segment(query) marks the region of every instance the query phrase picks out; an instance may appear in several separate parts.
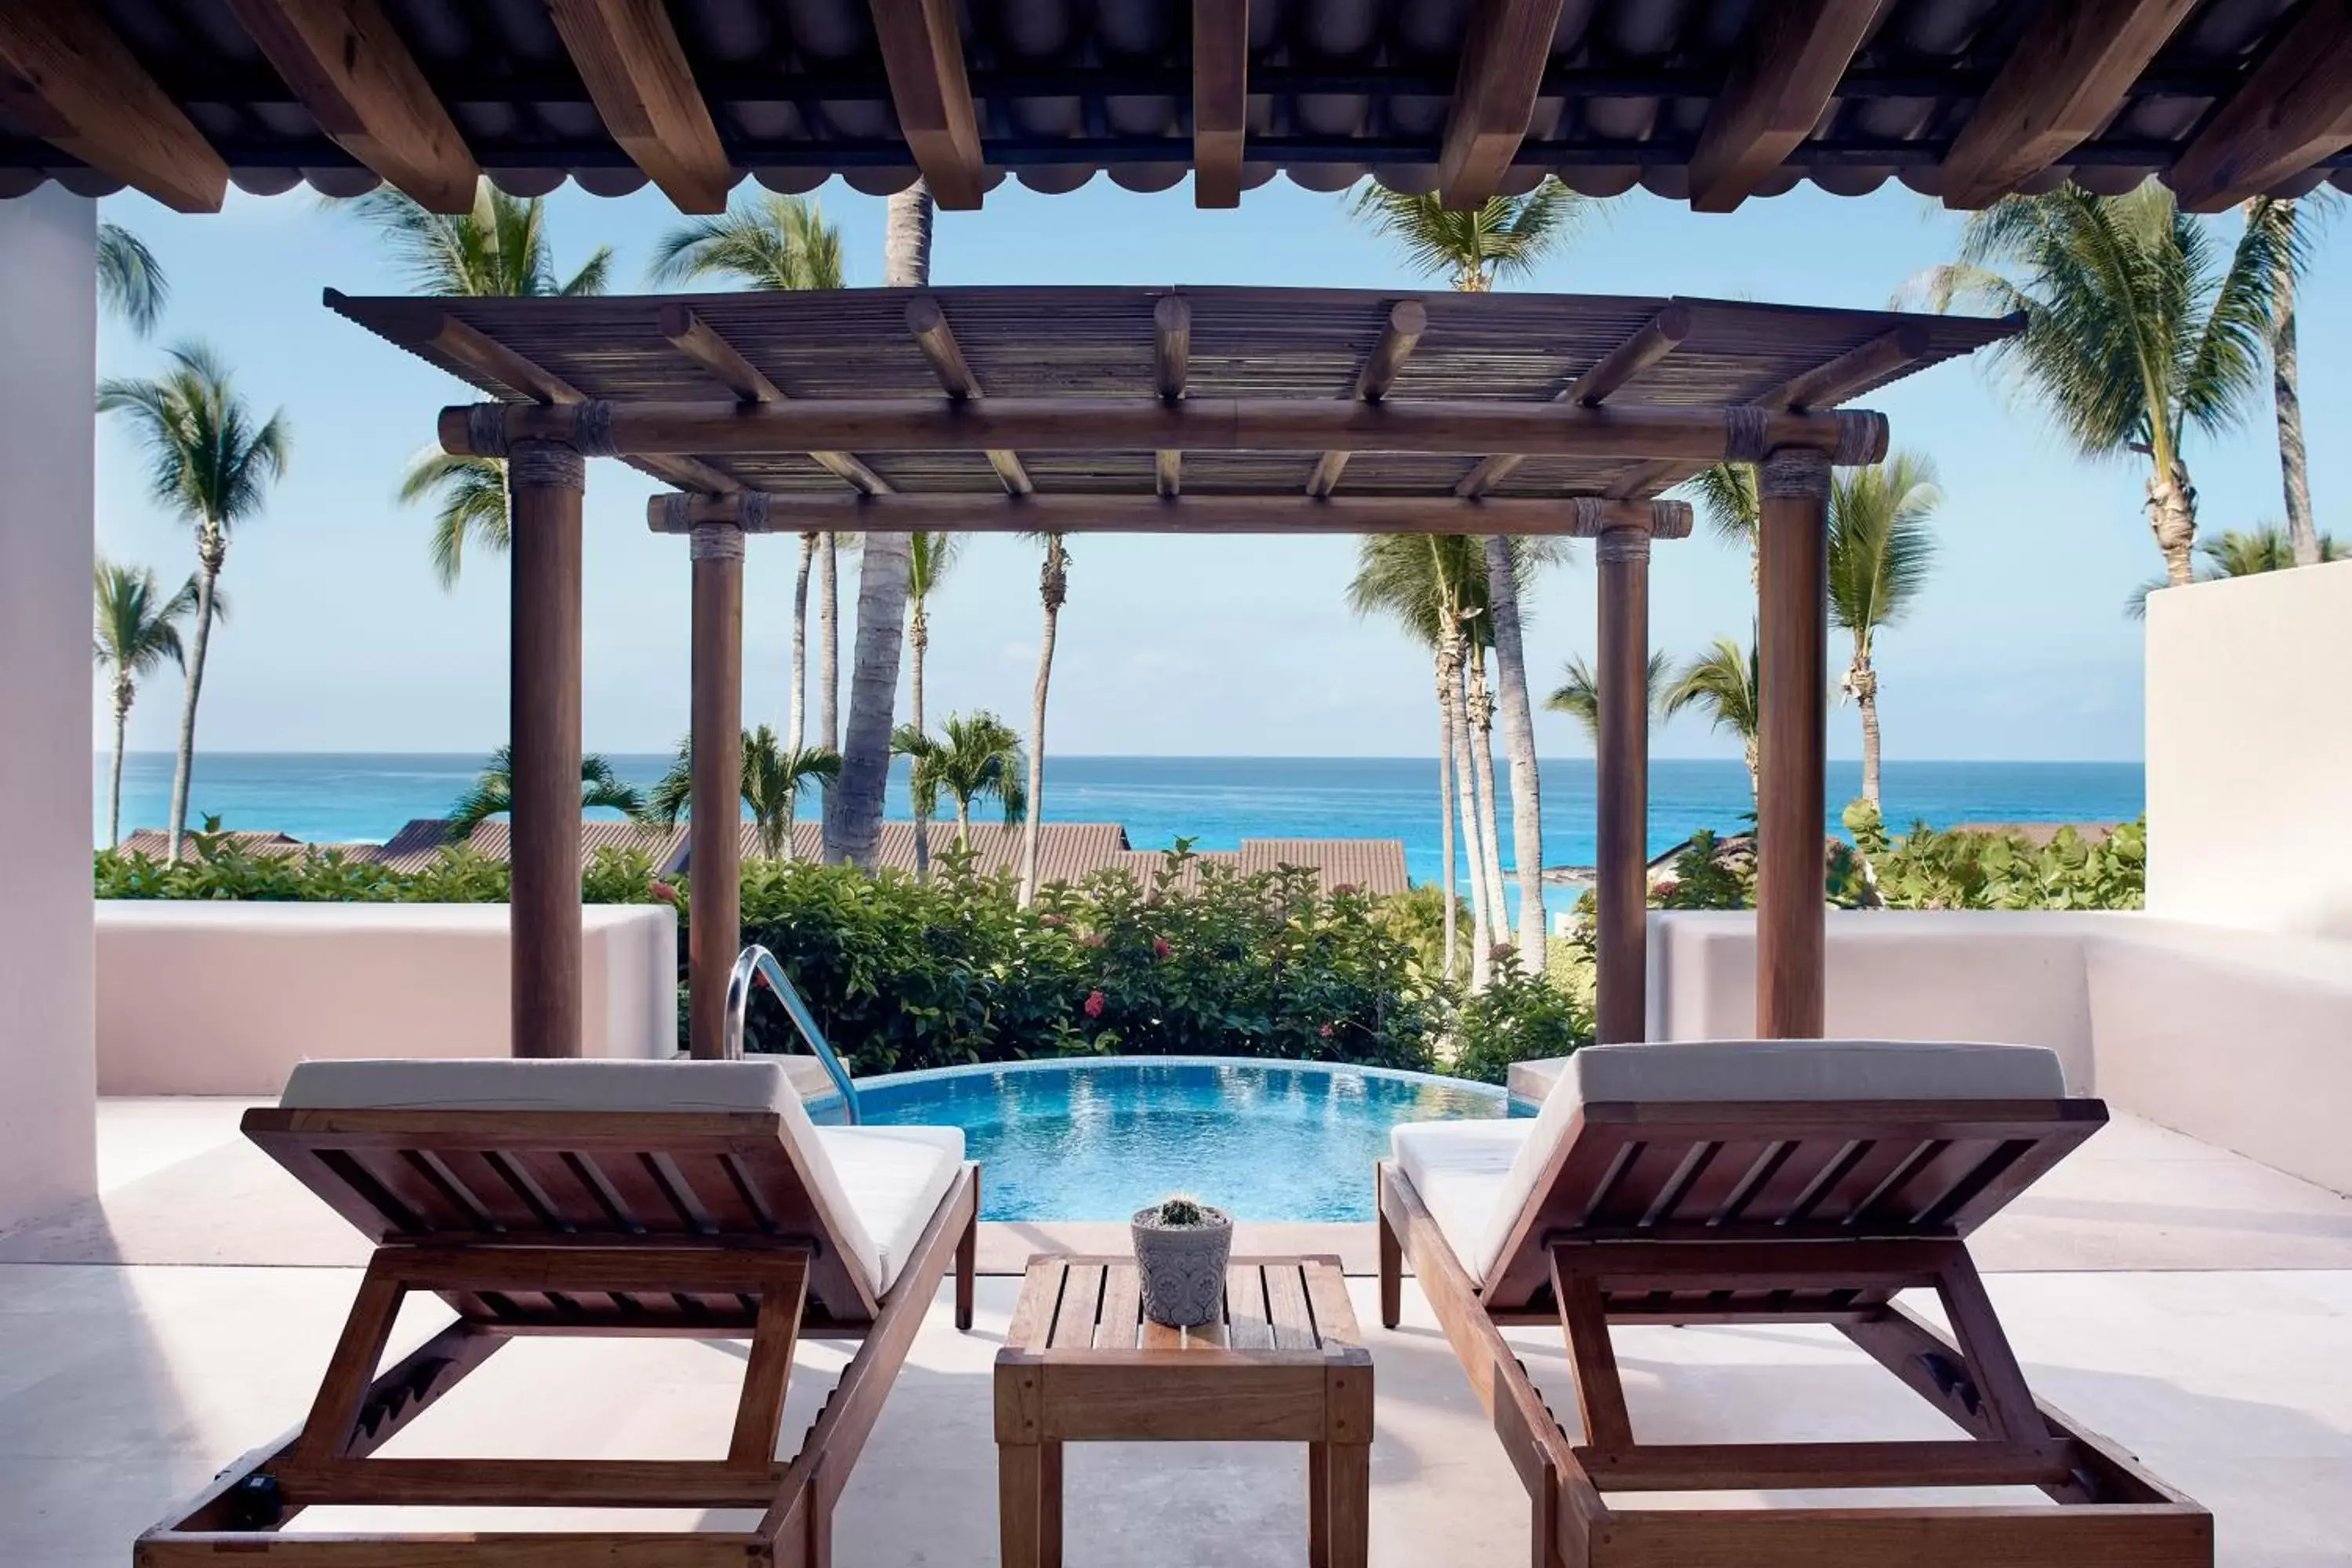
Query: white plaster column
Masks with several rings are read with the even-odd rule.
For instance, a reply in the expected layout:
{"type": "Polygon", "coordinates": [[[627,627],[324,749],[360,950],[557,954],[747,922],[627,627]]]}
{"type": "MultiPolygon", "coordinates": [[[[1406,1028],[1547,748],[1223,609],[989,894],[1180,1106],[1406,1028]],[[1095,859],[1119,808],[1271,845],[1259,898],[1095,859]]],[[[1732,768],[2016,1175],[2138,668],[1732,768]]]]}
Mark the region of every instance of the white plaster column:
{"type": "Polygon", "coordinates": [[[94,918],[91,872],[93,719],[90,667],[95,373],[94,204],[52,185],[0,204],[0,818],[8,827],[6,865],[0,872],[0,1226],[61,1206],[95,1192],[94,918]]]}

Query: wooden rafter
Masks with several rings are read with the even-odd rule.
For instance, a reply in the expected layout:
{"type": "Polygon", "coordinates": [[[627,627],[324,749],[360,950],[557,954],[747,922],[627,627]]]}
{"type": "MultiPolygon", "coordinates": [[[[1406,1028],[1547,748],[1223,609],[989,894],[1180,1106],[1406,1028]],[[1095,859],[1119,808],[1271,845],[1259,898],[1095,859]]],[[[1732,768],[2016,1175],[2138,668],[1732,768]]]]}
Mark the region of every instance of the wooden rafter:
{"type": "Polygon", "coordinates": [[[1003,532],[1154,532],[1214,534],[1329,533],[1592,534],[1611,527],[1640,526],[1661,537],[1683,537],[1690,531],[1687,503],[1662,500],[1617,501],[1593,498],[1476,502],[1444,497],[1346,497],[1323,500],[1297,495],[1192,495],[1171,500],[1129,492],[986,497],[931,494],[871,498],[746,495],[692,498],[680,508],[659,495],[648,500],[648,525],[656,532],[678,532],[701,523],[728,523],[752,532],[809,530],[1003,532]]]}
{"type": "Polygon", "coordinates": [[[1454,210],[1475,209],[1494,195],[1510,168],[1528,131],[1562,7],[1562,0],[1478,0],[1470,16],[1440,160],[1440,195],[1444,206],[1454,210]]]}
{"type": "MultiPolygon", "coordinates": [[[[977,407],[984,395],[937,301],[925,295],[909,301],[906,314],[908,330],[930,363],[943,389],[956,405],[977,407]]],[[[1025,496],[1034,488],[1018,455],[1006,445],[986,448],[986,458],[1008,493],[1025,496]]]]}
{"type": "MultiPolygon", "coordinates": [[[[814,448],[867,451],[995,451],[1016,447],[1070,452],[1123,452],[1174,447],[1190,451],[1311,452],[1332,450],[1454,453],[1505,450],[1540,456],[1617,459],[1657,457],[1706,461],[1753,458],[1778,447],[1812,448],[1855,465],[1883,457],[1886,421],[1877,414],[1668,405],[1580,407],[1480,400],[1360,401],[1193,397],[1173,405],[1147,396],[1120,398],[806,400],[746,406],[737,402],[601,401],[579,407],[492,404],[505,440],[558,440],[625,454],[803,452],[814,448]]],[[[443,409],[438,426],[446,450],[467,454],[482,436],[469,405],[443,409]]]]}
{"type": "Polygon", "coordinates": [[[1729,79],[1715,100],[1689,165],[1690,196],[1696,210],[1725,213],[1736,209],[1815,127],[1883,5],[1885,0],[1784,0],[1756,8],[1729,79]]]}
{"type": "Polygon", "coordinates": [[[1980,208],[2046,168],[2102,129],[2120,107],[2137,78],[2190,10],[2196,0],[2076,0],[2075,4],[2045,7],[2034,30],[2022,38],[1953,142],[1942,166],[1944,204],[1954,208],[1980,208]]]}
{"type": "Polygon", "coordinates": [[[1248,0],[1194,0],[1192,11],[1193,153],[1195,205],[1202,208],[1228,208],[1239,205],[1247,111],[1248,0]]]}
{"type": "Polygon", "coordinates": [[[9,0],[0,5],[0,106],[31,132],[71,156],[183,213],[218,211],[225,197],[229,173],[224,160],[133,57],[94,5],[54,3],[50,0],[9,0]]]}
{"type": "MultiPolygon", "coordinates": [[[[1155,304],[1155,391],[1164,402],[1175,403],[1184,398],[1189,376],[1191,319],[1190,304],[1178,295],[1167,295],[1155,304]]],[[[1181,449],[1160,449],[1155,455],[1155,483],[1159,495],[1172,498],[1181,492],[1181,449]]]]}
{"type": "Polygon", "coordinates": [[[2178,162],[2169,179],[2181,205],[2190,211],[2217,212],[2292,178],[2352,142],[2352,6],[2342,0],[2314,0],[2270,49],[2236,93],[2214,114],[2178,162]]]}
{"type": "Polygon", "coordinates": [[[431,212],[467,213],[475,200],[481,172],[460,133],[408,49],[375,0],[230,0],[236,17],[327,135],[362,163],[431,212]]]}
{"type": "MultiPolygon", "coordinates": [[[[1577,377],[1557,400],[1588,407],[1596,407],[1643,371],[1671,354],[1692,331],[1692,312],[1679,302],[1669,302],[1646,324],[1577,377]]],[[[1507,453],[1486,456],[1456,486],[1455,494],[1467,500],[1486,495],[1519,467],[1525,458],[1507,453]]]]}
{"type": "MultiPolygon", "coordinates": [[[[1426,308],[1412,300],[1394,304],[1372,349],[1368,354],[1350,393],[1353,400],[1376,405],[1387,395],[1427,328],[1426,308]]],[[[1306,488],[1309,497],[1328,497],[1339,483],[1352,454],[1346,448],[1324,451],[1306,488]]]]}
{"type": "MultiPolygon", "coordinates": [[[[664,307],[660,318],[661,334],[686,356],[700,365],[747,405],[783,402],[786,395],[688,306],[675,304],[664,307]]],[[[812,451],[807,454],[817,464],[862,492],[871,494],[889,493],[891,486],[852,454],[832,451],[812,451]]]]}
{"type": "Polygon", "coordinates": [[[954,0],[870,0],[870,8],[900,130],[938,206],[950,210],[976,210],[982,204],[983,162],[976,112],[963,61],[954,0]]]}
{"type": "Polygon", "coordinates": [[[717,213],[725,210],[734,173],[665,6],[644,0],[547,0],[563,44],[613,138],[683,213],[717,213]]]}

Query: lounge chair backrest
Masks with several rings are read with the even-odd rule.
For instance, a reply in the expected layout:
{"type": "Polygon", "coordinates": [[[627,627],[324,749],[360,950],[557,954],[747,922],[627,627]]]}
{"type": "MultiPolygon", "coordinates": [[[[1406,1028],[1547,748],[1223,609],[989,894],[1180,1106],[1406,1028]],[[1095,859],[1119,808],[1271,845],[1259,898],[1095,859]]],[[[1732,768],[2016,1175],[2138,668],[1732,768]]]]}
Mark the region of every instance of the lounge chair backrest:
{"type": "Polygon", "coordinates": [[[296,1068],[278,1108],[247,1112],[245,1131],[373,1240],[381,1242],[641,1245],[765,1240],[805,1243],[814,1250],[809,1291],[835,1320],[869,1321],[876,1309],[874,1253],[784,1070],[776,1062],[439,1059],[309,1062],[296,1068]]]}
{"type": "Polygon", "coordinates": [[[1486,1292],[1491,1303],[1515,1307],[1549,1284],[1548,1246],[1559,1239],[1637,1237],[1715,1238],[1965,1236],[2106,1120],[2102,1102],[2069,1099],[2056,1054],[2042,1047],[1961,1043],[1839,1040],[1696,1042],[1590,1047],[1572,1056],[1514,1163],[1498,1205],[1486,1292]]]}

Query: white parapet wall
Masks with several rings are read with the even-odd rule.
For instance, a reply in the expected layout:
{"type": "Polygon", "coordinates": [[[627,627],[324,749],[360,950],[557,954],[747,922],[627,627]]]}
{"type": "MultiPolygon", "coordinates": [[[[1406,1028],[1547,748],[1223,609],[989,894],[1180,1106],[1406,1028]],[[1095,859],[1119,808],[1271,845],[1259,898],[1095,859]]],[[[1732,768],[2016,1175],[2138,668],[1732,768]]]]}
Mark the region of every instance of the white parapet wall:
{"type": "Polygon", "coordinates": [[[2148,595],[2145,677],[2149,913],[2172,919],[2352,941],[2352,851],[2346,848],[2345,826],[2352,821],[2352,561],[2167,589],[2148,595]]]}
{"type": "MultiPolygon", "coordinates": [[[[97,904],[97,1079],[104,1095],[276,1095],[294,1064],[310,1058],[499,1057],[510,1051],[509,911],[504,905],[275,903],[212,901],[101,901],[97,904]]],[[[675,912],[665,905],[590,906],[584,910],[583,1054],[593,1057],[665,1058],[677,1049],[677,931],[675,912]]]]}
{"type": "MultiPolygon", "coordinates": [[[[1989,1040],[2047,1046],[2061,1054],[2073,1089],[2340,1192],[2352,1193],[2352,1144],[2342,1120],[2352,1100],[2352,942],[2238,930],[2131,913],[1832,911],[1828,921],[1826,1033],[1834,1037],[1989,1040]]],[[[1750,1037],[1754,1032],[1755,949],[1752,914],[1676,912],[1651,916],[1649,1037],[1659,1041],[1750,1037]]]]}

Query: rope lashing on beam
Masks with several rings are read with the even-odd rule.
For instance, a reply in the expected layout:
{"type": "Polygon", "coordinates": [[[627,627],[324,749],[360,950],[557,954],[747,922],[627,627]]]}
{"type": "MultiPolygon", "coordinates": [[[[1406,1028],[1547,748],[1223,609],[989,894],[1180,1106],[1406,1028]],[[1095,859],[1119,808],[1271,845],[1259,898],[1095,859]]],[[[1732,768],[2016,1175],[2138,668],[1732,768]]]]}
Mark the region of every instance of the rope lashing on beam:
{"type": "Polygon", "coordinates": [[[508,448],[505,404],[476,404],[465,411],[465,430],[469,450],[473,455],[494,458],[506,457],[508,448]]]}
{"type": "Polygon", "coordinates": [[[1774,450],[1759,467],[1759,493],[1760,498],[1799,498],[1825,500],[1829,493],[1831,461],[1826,454],[1812,448],[1782,447],[1774,450]]]}
{"type": "Polygon", "coordinates": [[[1883,461],[1888,449],[1891,436],[1888,422],[1885,415],[1870,410],[1839,410],[1839,440],[1831,460],[1839,467],[1860,467],[1883,461]]]}
{"type": "Polygon", "coordinates": [[[1595,560],[1601,563],[1645,562],[1650,558],[1652,535],[1648,529],[1636,526],[1612,528],[1601,532],[1595,542],[1595,560]]]}
{"type": "Polygon", "coordinates": [[[545,440],[526,440],[514,443],[507,454],[509,487],[557,486],[576,489],[584,489],[585,467],[582,453],[569,445],[545,440]]]}
{"type": "Polygon", "coordinates": [[[704,522],[694,525],[691,531],[689,552],[691,561],[741,561],[745,554],[745,536],[742,529],[730,524],[704,522]]]}

